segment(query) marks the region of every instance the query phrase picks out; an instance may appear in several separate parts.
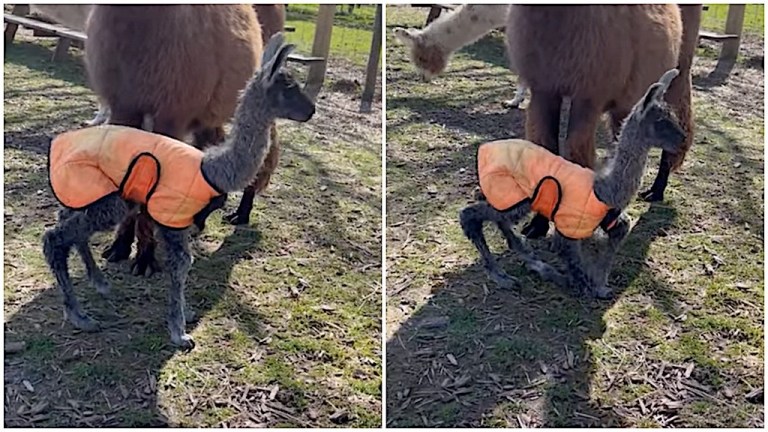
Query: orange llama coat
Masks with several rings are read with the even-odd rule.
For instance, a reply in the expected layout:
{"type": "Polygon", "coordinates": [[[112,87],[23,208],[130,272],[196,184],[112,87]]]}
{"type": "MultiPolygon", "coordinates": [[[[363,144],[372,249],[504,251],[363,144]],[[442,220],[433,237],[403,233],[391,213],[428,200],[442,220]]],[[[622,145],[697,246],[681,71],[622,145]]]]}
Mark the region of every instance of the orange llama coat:
{"type": "Polygon", "coordinates": [[[477,162],[480,187],[488,203],[499,211],[505,211],[526,200],[530,200],[533,211],[546,217],[555,223],[556,228],[563,236],[574,239],[589,238],[599,225],[608,230],[612,227],[619,212],[600,201],[593,191],[594,172],[564,159],[542,147],[525,140],[513,139],[489,142],[481,145],[478,150],[477,162]]]}
{"type": "Polygon", "coordinates": [[[117,193],[126,200],[145,205],[148,213],[155,222],[169,228],[183,229],[192,225],[194,216],[206,206],[213,198],[222,194],[204,178],[201,168],[203,152],[178,140],[133,128],[111,125],[106,125],[62,133],[51,141],[49,153],[49,176],[54,195],[64,206],[74,209],[83,209],[106,196],[117,193]]]}

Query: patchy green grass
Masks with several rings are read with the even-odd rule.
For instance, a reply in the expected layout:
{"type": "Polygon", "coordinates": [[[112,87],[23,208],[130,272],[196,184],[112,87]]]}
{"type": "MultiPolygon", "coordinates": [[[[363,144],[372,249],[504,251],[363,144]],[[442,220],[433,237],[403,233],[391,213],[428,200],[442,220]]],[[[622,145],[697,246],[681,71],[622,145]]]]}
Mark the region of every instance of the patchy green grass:
{"type": "MultiPolygon", "coordinates": [[[[425,10],[406,7],[387,8],[387,266],[387,412],[388,427],[428,426],[559,427],[607,426],[624,427],[762,427],[764,407],[747,399],[751,390],[763,387],[764,371],[764,249],[764,138],[763,97],[762,43],[744,45],[742,58],[725,81],[711,74],[716,60],[700,55],[694,67],[696,139],[681,171],[672,175],[665,202],[651,205],[636,200],[628,210],[635,225],[615,264],[609,283],[620,293],[612,302],[583,299],[562,291],[525,271],[509,253],[499,260],[508,272],[520,279],[520,289],[503,291],[486,278],[473,245],[462,236],[457,213],[471,201],[476,183],[474,163],[476,146],[483,141],[524,135],[524,110],[505,111],[500,102],[513,94],[516,76],[506,70],[502,33],[494,32],[456,54],[445,73],[428,84],[420,81],[403,48],[391,35],[392,26],[423,27],[425,10]]],[[[652,152],[643,185],[648,188],[656,172],[660,153],[652,152]]],[[[504,251],[504,240],[495,229],[486,230],[493,250],[504,251]]],[[[600,130],[601,155],[606,154],[605,132],[600,130]]],[[[548,240],[532,242],[537,249],[547,249],[548,240]]]]}
{"type": "MultiPolygon", "coordinates": [[[[709,10],[702,12],[702,28],[709,30],[723,32],[725,29],[725,24],[728,13],[729,4],[707,4],[709,10]]],[[[759,35],[764,35],[765,30],[764,19],[764,4],[747,4],[745,8],[743,30],[744,33],[749,33],[759,35]]]]}
{"type": "MultiPolygon", "coordinates": [[[[45,228],[53,224],[57,207],[47,185],[46,158],[48,138],[90,119],[96,107],[94,94],[86,87],[80,52],[73,50],[74,59],[56,64],[49,63],[53,41],[31,38],[25,30],[5,51],[5,163],[5,341],[26,343],[22,351],[5,355],[5,426],[171,426],[204,427],[222,426],[377,427],[381,424],[381,229],[381,136],[380,111],[361,116],[347,94],[322,92],[315,119],[306,124],[281,122],[277,128],[283,145],[280,165],[266,194],[256,200],[250,226],[234,228],[214,214],[205,232],[193,241],[194,263],[188,280],[187,299],[199,319],[188,327],[198,346],[186,354],[169,347],[165,321],[167,278],[163,273],[147,279],[130,275],[127,262],[111,266],[99,260],[114,288],[109,298],[102,298],[82,282],[84,269],[76,257],[69,261],[83,307],[110,327],[95,335],[78,332],[62,319],[62,302],[42,257],[40,239],[45,228]],[[333,422],[330,417],[342,411],[348,414],[333,422]]],[[[113,238],[106,233],[94,237],[93,248],[99,254],[113,238]]],[[[240,196],[230,199],[229,213],[240,196]]]]}

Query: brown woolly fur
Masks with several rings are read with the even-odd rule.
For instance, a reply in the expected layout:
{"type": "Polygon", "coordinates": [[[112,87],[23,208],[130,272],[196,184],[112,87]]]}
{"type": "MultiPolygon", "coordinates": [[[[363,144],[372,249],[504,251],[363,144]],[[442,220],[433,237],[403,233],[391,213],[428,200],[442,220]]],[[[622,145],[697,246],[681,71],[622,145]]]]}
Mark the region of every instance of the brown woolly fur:
{"type": "MultiPolygon", "coordinates": [[[[255,4],[253,7],[257,14],[258,20],[261,26],[262,39],[265,44],[275,33],[283,31],[285,22],[285,5],[279,4],[255,4]]],[[[272,175],[278,164],[279,160],[280,148],[276,128],[273,126],[271,133],[272,143],[264,163],[250,188],[254,189],[254,194],[259,194],[265,190],[268,185],[272,175]]],[[[248,214],[239,214],[240,217],[245,219],[241,223],[248,223],[248,214]]],[[[243,199],[247,199],[247,192],[243,199]]],[[[241,202],[241,206],[248,204],[241,202]]],[[[250,207],[247,212],[250,213],[250,207]]]]}
{"type": "Polygon", "coordinates": [[[583,166],[593,168],[595,159],[594,134],[601,112],[609,111],[617,128],[645,90],[665,71],[676,66],[682,31],[679,9],[673,5],[618,5],[538,6],[512,5],[509,12],[507,30],[507,40],[511,62],[515,64],[521,77],[530,87],[532,94],[527,116],[526,138],[557,153],[560,104],[563,97],[572,97],[571,117],[566,146],[569,152],[566,157],[583,166]]]}
{"type": "Polygon", "coordinates": [[[220,127],[233,116],[238,94],[258,66],[262,47],[261,31],[253,7],[241,5],[175,5],[171,6],[95,5],[91,15],[87,31],[86,63],[92,86],[112,110],[111,123],[138,126],[146,113],[154,117],[155,132],[182,139],[195,123],[212,128],[220,127]]]}
{"type": "Polygon", "coordinates": [[[673,81],[666,98],[667,102],[675,108],[677,117],[686,133],[686,139],[681,153],[679,153],[672,163],[671,170],[675,171],[682,165],[685,155],[692,145],[694,126],[692,116],[692,103],[691,99],[692,85],[691,71],[693,60],[697,45],[702,10],[701,5],[679,5],[683,26],[683,35],[678,64],[680,72],[679,78],[673,81]]]}

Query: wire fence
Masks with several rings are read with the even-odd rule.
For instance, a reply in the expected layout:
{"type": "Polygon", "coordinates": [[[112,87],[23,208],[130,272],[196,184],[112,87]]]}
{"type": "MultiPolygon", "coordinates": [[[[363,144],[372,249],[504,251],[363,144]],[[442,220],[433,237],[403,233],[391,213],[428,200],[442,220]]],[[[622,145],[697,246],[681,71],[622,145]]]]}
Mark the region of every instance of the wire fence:
{"type": "MultiPolygon", "coordinates": [[[[728,13],[729,4],[707,4],[708,9],[702,12],[701,28],[707,30],[719,33],[725,33],[725,25],[728,13]]],[[[743,34],[748,35],[764,37],[764,4],[747,4],[745,8],[743,34]]]]}
{"type": "MultiPolygon", "coordinates": [[[[329,57],[329,61],[344,60],[356,66],[364,67],[368,61],[376,9],[376,5],[354,5],[344,4],[337,5],[334,20],[329,57]]],[[[303,54],[310,54],[315,32],[315,26],[319,5],[315,4],[286,4],[286,25],[294,27],[296,31],[286,34],[288,41],[297,45],[297,51],[303,54]]]]}

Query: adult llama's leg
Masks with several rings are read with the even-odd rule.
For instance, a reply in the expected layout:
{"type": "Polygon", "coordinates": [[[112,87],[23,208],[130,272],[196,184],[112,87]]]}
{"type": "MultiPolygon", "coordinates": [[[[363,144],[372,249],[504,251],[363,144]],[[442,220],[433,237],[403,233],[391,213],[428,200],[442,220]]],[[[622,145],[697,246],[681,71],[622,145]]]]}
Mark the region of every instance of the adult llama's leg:
{"type": "Polygon", "coordinates": [[[692,107],[692,83],[691,70],[694,56],[697,46],[702,9],[701,5],[679,5],[683,26],[683,33],[678,65],[680,73],[672,82],[665,95],[665,99],[676,114],[686,136],[681,151],[674,153],[663,151],[657,175],[652,186],[649,190],[639,193],[642,199],[649,202],[663,201],[665,191],[670,173],[676,170],[681,166],[688,151],[692,145],[694,134],[694,125],[692,107]]]}
{"type": "Polygon", "coordinates": [[[228,216],[227,219],[233,225],[248,224],[254,201],[256,195],[261,193],[265,190],[269,183],[272,175],[276,169],[279,161],[280,153],[280,145],[275,124],[273,124],[270,130],[270,148],[268,153],[253,182],[245,188],[241,201],[236,212],[228,216]]]}
{"type": "MultiPolygon", "coordinates": [[[[531,98],[526,113],[526,139],[545,148],[558,155],[558,139],[561,99],[559,95],[553,93],[538,91],[531,89],[531,98]]],[[[538,238],[545,236],[549,229],[549,222],[544,216],[536,215],[522,230],[522,234],[531,239],[538,238]]]]}

